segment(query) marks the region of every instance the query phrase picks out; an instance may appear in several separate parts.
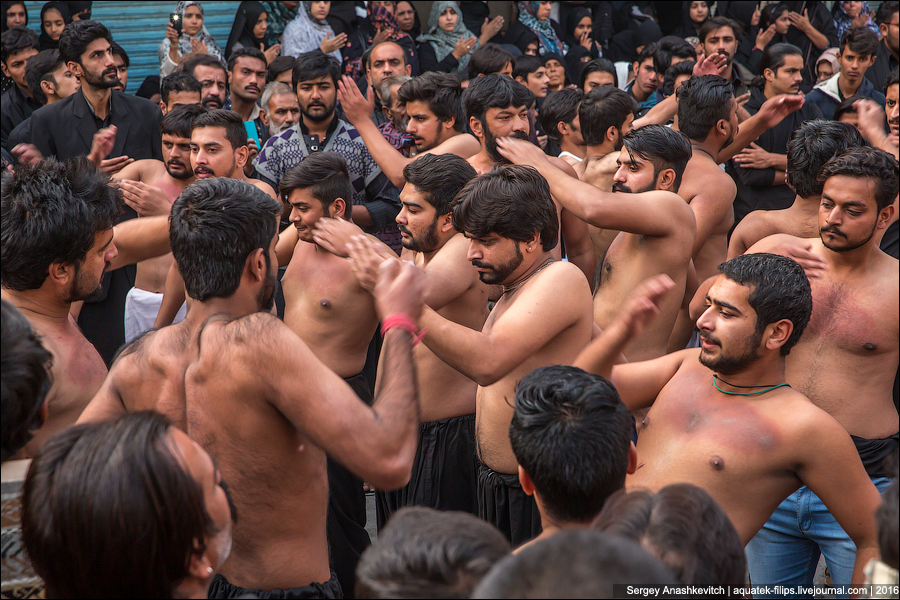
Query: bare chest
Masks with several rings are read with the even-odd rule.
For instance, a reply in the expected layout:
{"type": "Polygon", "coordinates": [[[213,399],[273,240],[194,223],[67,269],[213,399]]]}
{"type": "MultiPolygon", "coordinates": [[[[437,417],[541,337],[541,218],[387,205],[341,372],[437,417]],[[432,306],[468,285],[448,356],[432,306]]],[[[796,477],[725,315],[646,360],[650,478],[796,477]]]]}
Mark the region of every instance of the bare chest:
{"type": "Polygon", "coordinates": [[[285,272],[282,282],[286,304],[286,322],[289,314],[297,318],[311,318],[322,321],[340,319],[363,310],[374,310],[372,296],[360,287],[352,272],[350,264],[347,260],[328,254],[304,249],[303,253],[296,250],[291,262],[285,272]]]}

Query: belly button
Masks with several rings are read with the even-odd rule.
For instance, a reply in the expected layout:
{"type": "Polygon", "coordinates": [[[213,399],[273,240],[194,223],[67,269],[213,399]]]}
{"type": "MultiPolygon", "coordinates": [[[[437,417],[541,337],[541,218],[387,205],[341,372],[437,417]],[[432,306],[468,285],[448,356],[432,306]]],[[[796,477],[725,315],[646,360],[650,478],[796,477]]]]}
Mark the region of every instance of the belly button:
{"type": "Polygon", "coordinates": [[[319,305],[326,309],[331,308],[331,304],[330,301],[326,300],[321,300],[319,305]]]}
{"type": "Polygon", "coordinates": [[[718,471],[724,469],[725,463],[724,459],[718,456],[714,456],[710,458],[709,462],[713,469],[718,471]]]}

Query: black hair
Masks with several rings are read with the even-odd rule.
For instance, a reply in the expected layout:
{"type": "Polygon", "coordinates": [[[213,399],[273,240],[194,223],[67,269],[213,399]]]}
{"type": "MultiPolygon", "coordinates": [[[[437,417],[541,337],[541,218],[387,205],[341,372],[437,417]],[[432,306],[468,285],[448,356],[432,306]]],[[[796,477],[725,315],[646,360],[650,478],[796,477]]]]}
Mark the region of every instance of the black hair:
{"type": "Polygon", "coordinates": [[[126,69],[130,67],[130,59],[127,53],[119,44],[112,40],[110,40],[111,49],[114,56],[120,56],[123,60],[124,65],[126,69]]]}
{"type": "Polygon", "coordinates": [[[858,101],[866,99],[862,96],[855,95],[842,100],[836,107],[832,119],[834,121],[840,121],[841,116],[849,114],[857,114],[857,110],[854,105],[858,101]]]}
{"type": "Polygon", "coordinates": [[[297,164],[286,171],[279,182],[279,193],[284,203],[288,205],[290,193],[297,189],[309,189],[309,193],[321,203],[325,216],[330,216],[329,207],[337,198],[343,199],[346,206],[344,216],[344,220],[350,220],[352,214],[353,190],[346,160],[342,155],[332,152],[316,152],[305,157],[297,164]]]}
{"type": "Polygon", "coordinates": [[[888,0],[881,3],[879,6],[875,16],[875,22],[880,25],[889,23],[893,15],[900,11],[900,3],[896,0],[888,0]]]}
{"type": "Polygon", "coordinates": [[[97,21],[86,20],[82,21],[74,21],[66,25],[59,39],[59,50],[64,62],[74,62],[81,64],[81,57],[89,45],[98,39],[105,39],[112,45],[113,39],[107,27],[97,21]]]}
{"type": "Polygon", "coordinates": [[[430,110],[442,123],[454,118],[454,130],[462,131],[465,124],[465,117],[463,113],[461,99],[463,91],[458,78],[453,74],[438,72],[427,72],[404,83],[399,89],[397,93],[398,100],[403,104],[413,101],[425,102],[430,110]]]}
{"type": "Polygon", "coordinates": [[[768,69],[777,75],[777,71],[785,65],[787,56],[797,55],[802,58],[803,54],[800,48],[788,43],[777,43],[767,47],[763,53],[759,63],[758,74],[752,83],[754,85],[761,88],[765,86],[765,70],[768,69]]]}
{"type": "Polygon", "coordinates": [[[723,509],[705,490],[688,483],[666,485],[656,493],[645,490],[627,492],[623,489],[609,499],[593,526],[603,531],[630,539],[659,559],[678,580],[681,585],[721,586],[740,587],[744,585],[747,563],[739,534],[723,509]]]}
{"type": "Polygon", "coordinates": [[[877,34],[867,27],[858,27],[847,30],[841,37],[839,48],[843,54],[845,47],[855,54],[862,56],[871,56],[876,54],[878,48],[879,40],[877,34]]]}
{"type": "Polygon", "coordinates": [[[557,142],[562,138],[557,124],[563,122],[570,126],[579,114],[579,107],[585,96],[584,92],[580,89],[576,89],[566,87],[547,95],[541,107],[539,117],[542,128],[549,138],[557,142]]]}
{"type": "Polygon", "coordinates": [[[675,86],[677,78],[685,75],[692,76],[693,70],[696,64],[695,60],[686,60],[680,62],[675,65],[671,66],[665,71],[662,89],[664,96],[668,97],[675,93],[675,86]]]}
{"type": "Polygon", "coordinates": [[[524,55],[517,58],[514,65],[512,75],[513,79],[520,78],[527,82],[528,75],[533,73],[544,66],[544,58],[532,56],[524,55]]]}
{"type": "Polygon", "coordinates": [[[894,483],[883,493],[882,503],[876,511],[875,515],[878,533],[880,560],[895,570],[900,568],[900,545],[898,545],[898,530],[900,530],[900,501],[898,501],[898,482],[895,477],[894,483]]]}
{"type": "Polygon", "coordinates": [[[298,83],[309,81],[322,77],[330,77],[336,87],[340,79],[341,73],[340,65],[336,59],[330,55],[326,55],[321,50],[317,49],[312,51],[301,54],[296,58],[293,69],[292,78],[292,88],[296,91],[298,83]]]}
{"type": "Polygon", "coordinates": [[[451,211],[451,205],[454,199],[467,183],[476,177],[477,173],[467,161],[458,156],[451,154],[436,155],[426,154],[404,166],[403,176],[407,183],[415,187],[436,210],[435,217],[443,216],[451,211]]]}
{"type": "Polygon", "coordinates": [[[95,242],[97,233],[112,229],[123,205],[119,189],[108,186],[109,178],[85,157],[81,156],[62,162],[50,157],[35,165],[20,164],[13,175],[6,171],[2,175],[2,256],[0,267],[2,284],[12,290],[21,291],[41,288],[48,276],[50,264],[57,263],[76,265],[82,261],[95,242]]]}
{"type": "Polygon", "coordinates": [[[615,87],[609,86],[599,86],[590,91],[585,97],[579,108],[579,117],[582,136],[586,145],[593,146],[602,144],[610,127],[614,127],[621,132],[623,126],[629,115],[637,110],[637,103],[631,95],[615,87]]]}
{"type": "Polygon", "coordinates": [[[765,31],[770,26],[776,22],[784,12],[790,12],[790,6],[783,2],[776,4],[770,4],[761,10],[758,26],[760,31],[765,31]]]}
{"type": "Polygon", "coordinates": [[[588,75],[595,72],[603,72],[611,74],[613,77],[615,87],[618,87],[618,75],[614,64],[609,59],[603,58],[598,58],[590,61],[584,65],[581,71],[578,87],[583,90],[588,75]]]}
{"type": "Polygon", "coordinates": [[[810,319],[812,308],[812,296],[809,281],[801,266],[793,259],[778,255],[765,253],[757,253],[738,256],[718,266],[718,271],[728,279],[737,283],[751,288],[748,299],[749,306],[756,312],[756,333],[761,336],[768,325],[787,318],[793,325],[793,329],[788,339],[780,348],[781,357],[788,355],[792,347],[798,342],[810,319]]]}
{"type": "Polygon", "coordinates": [[[181,63],[181,71],[182,71],[196,78],[195,69],[200,66],[212,67],[219,69],[224,73],[228,73],[224,64],[216,58],[207,54],[196,54],[181,63]]]}
{"type": "Polygon", "coordinates": [[[712,33],[724,27],[728,27],[732,29],[734,36],[736,40],[740,39],[742,28],[738,22],[732,19],[722,16],[716,16],[708,19],[701,27],[698,34],[699,38],[701,44],[705,44],[707,37],[712,33]]]}
{"type": "Polygon", "coordinates": [[[212,298],[228,298],[238,289],[247,258],[256,250],[262,248],[268,258],[270,245],[277,232],[277,224],[283,208],[282,204],[251,184],[231,178],[219,177],[199,181],[189,185],[173,204],[170,219],[170,238],[171,248],[189,297],[202,302],[212,298]]]}
{"type": "MultiPolygon", "coordinates": [[[[39,36],[34,31],[21,26],[7,29],[0,37],[0,61],[6,64],[10,56],[29,48],[40,50],[39,36]]],[[[3,15],[4,20],[5,22],[5,15],[3,15]]]]}
{"type": "Polygon", "coordinates": [[[900,69],[894,68],[888,75],[885,81],[883,89],[883,93],[886,95],[889,88],[893,85],[897,85],[900,81],[900,69]]]}
{"type": "Polygon", "coordinates": [[[403,507],[391,517],[386,526],[361,557],[357,570],[356,598],[469,598],[474,588],[496,563],[508,555],[511,550],[508,540],[493,525],[471,514],[459,511],[439,511],[421,506],[403,507]]]}
{"type": "Polygon", "coordinates": [[[658,42],[653,42],[644,46],[638,54],[638,57],[635,62],[639,65],[643,64],[647,59],[653,59],[653,65],[655,70],[657,68],[656,57],[659,47],[658,42]]]}
{"type": "Polygon", "coordinates": [[[459,231],[478,237],[484,237],[492,233],[519,242],[529,241],[538,231],[543,250],[548,252],[558,244],[559,221],[547,181],[533,168],[522,166],[507,166],[495,169],[473,179],[458,193],[451,207],[453,227],[459,231]]]}
{"type": "Polygon", "coordinates": [[[535,369],[522,378],[516,386],[514,411],[509,429],[509,437],[516,460],[532,480],[544,510],[553,519],[567,522],[588,523],[598,515],[608,497],[624,486],[631,442],[631,416],[613,385],[606,379],[571,366],[555,365],[535,369]]]}
{"type": "Polygon", "coordinates": [[[692,150],[690,142],[684,134],[663,125],[651,124],[631,131],[623,139],[623,146],[630,156],[648,160],[654,165],[654,180],[664,169],[673,169],[675,176],[673,184],[673,191],[678,192],[685,168],[692,155],[692,150]]]}
{"type": "Polygon", "coordinates": [[[534,95],[528,88],[511,78],[500,74],[495,73],[472,79],[462,95],[462,102],[467,120],[473,116],[483,124],[486,112],[491,108],[522,107],[528,106],[534,101],[534,95]]]}
{"type": "Polygon", "coordinates": [[[672,36],[668,36],[661,39],[658,43],[658,47],[654,57],[654,64],[658,73],[665,73],[672,65],[672,58],[681,58],[683,63],[685,60],[696,61],[697,54],[693,47],[682,39],[672,36]]]}
{"type": "Polygon", "coordinates": [[[13,305],[5,300],[0,300],[0,325],[2,332],[0,340],[0,405],[2,409],[0,451],[0,463],[9,460],[33,438],[32,432],[41,426],[40,413],[52,383],[51,371],[52,355],[44,347],[28,321],[13,305]]]}
{"type": "Polygon", "coordinates": [[[197,92],[198,94],[202,92],[202,86],[194,76],[182,71],[173,73],[163,78],[160,83],[160,90],[161,100],[164,104],[168,104],[169,95],[174,92],[197,92]]]}
{"type": "Polygon", "coordinates": [[[720,120],[729,120],[734,101],[734,95],[733,88],[730,82],[717,75],[704,75],[700,77],[694,77],[682,84],[678,89],[676,93],[678,100],[678,121],[680,131],[691,140],[701,142],[706,139],[710,132],[720,120]]]}
{"type": "Polygon", "coordinates": [[[480,75],[486,75],[494,73],[500,73],[507,64],[514,64],[515,60],[514,56],[499,45],[494,43],[487,43],[476,48],[470,57],[468,67],[468,79],[473,80],[480,75]]]}
{"type": "Polygon", "coordinates": [[[233,111],[224,109],[213,109],[199,115],[194,119],[192,129],[207,127],[221,127],[225,129],[225,136],[231,145],[233,151],[241,147],[248,145],[248,139],[247,132],[242,117],[237,113],[233,111]]]}
{"type": "Polygon", "coordinates": [[[787,182],[799,197],[808,198],[821,195],[824,182],[818,180],[817,175],[824,164],[847,149],[866,145],[865,141],[857,129],[850,124],[819,119],[805,122],[792,132],[787,147],[787,182]]]}
{"type": "Polygon", "coordinates": [[[232,52],[227,62],[227,72],[233,72],[233,71],[238,59],[242,57],[249,57],[262,61],[264,65],[267,65],[267,60],[265,54],[257,48],[249,47],[244,47],[232,52]]]}
{"type": "Polygon", "coordinates": [[[200,116],[206,114],[209,110],[198,105],[190,104],[176,107],[163,116],[160,125],[160,131],[162,135],[172,135],[183,138],[190,139],[194,121],[200,116]]]}
{"type": "Polygon", "coordinates": [[[841,175],[856,178],[869,178],[875,180],[874,198],[879,212],[893,203],[898,194],[898,162],[893,156],[878,148],[866,147],[855,147],[846,150],[826,163],[818,173],[818,180],[824,183],[828,178],[841,175]]]}
{"type": "Polygon", "coordinates": [[[40,52],[27,60],[25,72],[25,80],[34,100],[42,106],[46,104],[48,100],[41,88],[40,84],[45,80],[57,85],[53,72],[63,64],[63,62],[57,49],[49,49],[40,52]]]}
{"type": "Polygon", "coordinates": [[[267,83],[269,83],[276,80],[279,75],[285,71],[292,70],[295,62],[295,57],[283,55],[276,58],[267,66],[267,83]]]}

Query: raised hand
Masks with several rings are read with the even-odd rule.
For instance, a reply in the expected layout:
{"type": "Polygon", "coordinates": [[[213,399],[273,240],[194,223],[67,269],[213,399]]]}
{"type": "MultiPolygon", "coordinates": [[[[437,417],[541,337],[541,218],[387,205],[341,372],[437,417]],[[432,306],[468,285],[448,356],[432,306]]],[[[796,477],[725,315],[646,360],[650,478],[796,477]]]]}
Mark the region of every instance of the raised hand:
{"type": "Polygon", "coordinates": [[[323,218],[318,220],[312,233],[314,239],[316,243],[327,251],[337,256],[344,257],[348,256],[347,246],[352,242],[353,237],[363,235],[363,231],[358,226],[351,222],[341,219],[323,218]]]}
{"type": "Polygon", "coordinates": [[[761,50],[765,50],[766,46],[772,41],[776,33],[776,29],[774,23],[764,30],[760,30],[756,37],[755,47],[761,50]]]}
{"type": "Polygon", "coordinates": [[[344,32],[332,38],[330,32],[328,32],[319,47],[323,53],[328,54],[344,47],[347,41],[347,36],[344,32]]]}
{"type": "Polygon", "coordinates": [[[271,64],[272,61],[280,55],[281,49],[281,44],[275,44],[267,50],[265,49],[264,44],[260,44],[260,49],[264,54],[266,58],[267,64],[271,64]]]}
{"type": "Polygon", "coordinates": [[[205,42],[192,37],[190,40],[192,48],[192,52],[203,54],[208,54],[208,50],[205,42]]]}
{"type": "Polygon", "coordinates": [[[461,37],[456,43],[452,52],[452,55],[458,60],[467,54],[475,45],[475,37],[461,37]]]}
{"type": "Polygon", "coordinates": [[[338,83],[338,99],[341,103],[341,107],[348,121],[355,126],[367,119],[371,120],[371,116],[375,107],[373,88],[369,85],[366,97],[360,92],[355,81],[351,78],[345,75],[338,83]]]}
{"type": "Polygon", "coordinates": [[[692,72],[693,75],[698,77],[704,75],[721,75],[727,66],[727,56],[717,53],[712,53],[701,58],[695,65],[692,72]]]}
{"type": "Polygon", "coordinates": [[[43,160],[45,158],[34,144],[19,144],[12,148],[11,152],[16,158],[19,163],[24,164],[33,165],[43,160]]]}
{"type": "Polygon", "coordinates": [[[735,156],[733,160],[740,165],[746,168],[760,169],[764,169],[771,166],[770,159],[771,154],[763,149],[755,143],[751,143],[749,147],[743,150],[735,156]]]}
{"type": "Polygon", "coordinates": [[[125,202],[138,213],[140,217],[170,214],[172,203],[159,188],[137,181],[124,179],[118,182],[118,187],[122,192],[125,202]]]}
{"type": "Polygon", "coordinates": [[[800,109],[806,100],[802,93],[797,94],[782,94],[769,99],[760,108],[758,112],[767,128],[773,127],[779,123],[788,115],[800,109]]]}
{"type": "Polygon", "coordinates": [[[499,153],[516,165],[526,165],[536,168],[540,165],[544,165],[549,164],[546,154],[537,146],[528,141],[518,139],[509,137],[505,137],[497,139],[497,145],[499,153]]]}
{"type": "Polygon", "coordinates": [[[659,303],[666,292],[675,286],[674,282],[667,274],[660,274],[642,282],[634,289],[625,303],[619,317],[631,337],[640,334],[644,329],[660,312],[659,303]]]}
{"type": "Polygon", "coordinates": [[[383,319],[390,315],[399,314],[406,315],[416,321],[420,316],[424,305],[424,273],[413,265],[395,258],[385,260],[379,265],[377,282],[374,289],[374,293],[378,314],[383,319]]]}

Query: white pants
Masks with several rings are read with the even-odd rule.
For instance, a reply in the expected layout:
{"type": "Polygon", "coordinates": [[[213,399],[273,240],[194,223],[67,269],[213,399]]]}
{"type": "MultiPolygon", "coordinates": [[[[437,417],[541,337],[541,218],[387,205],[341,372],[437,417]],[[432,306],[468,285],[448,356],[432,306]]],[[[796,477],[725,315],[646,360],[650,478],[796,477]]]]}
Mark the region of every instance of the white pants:
{"type": "MultiPolygon", "coordinates": [[[[124,320],[126,344],[131,342],[145,332],[153,328],[163,299],[163,294],[151,292],[134,287],[128,292],[126,298],[124,320]]],[[[186,314],[186,306],[184,303],[179,310],[173,322],[177,323],[184,319],[186,314]]]]}

